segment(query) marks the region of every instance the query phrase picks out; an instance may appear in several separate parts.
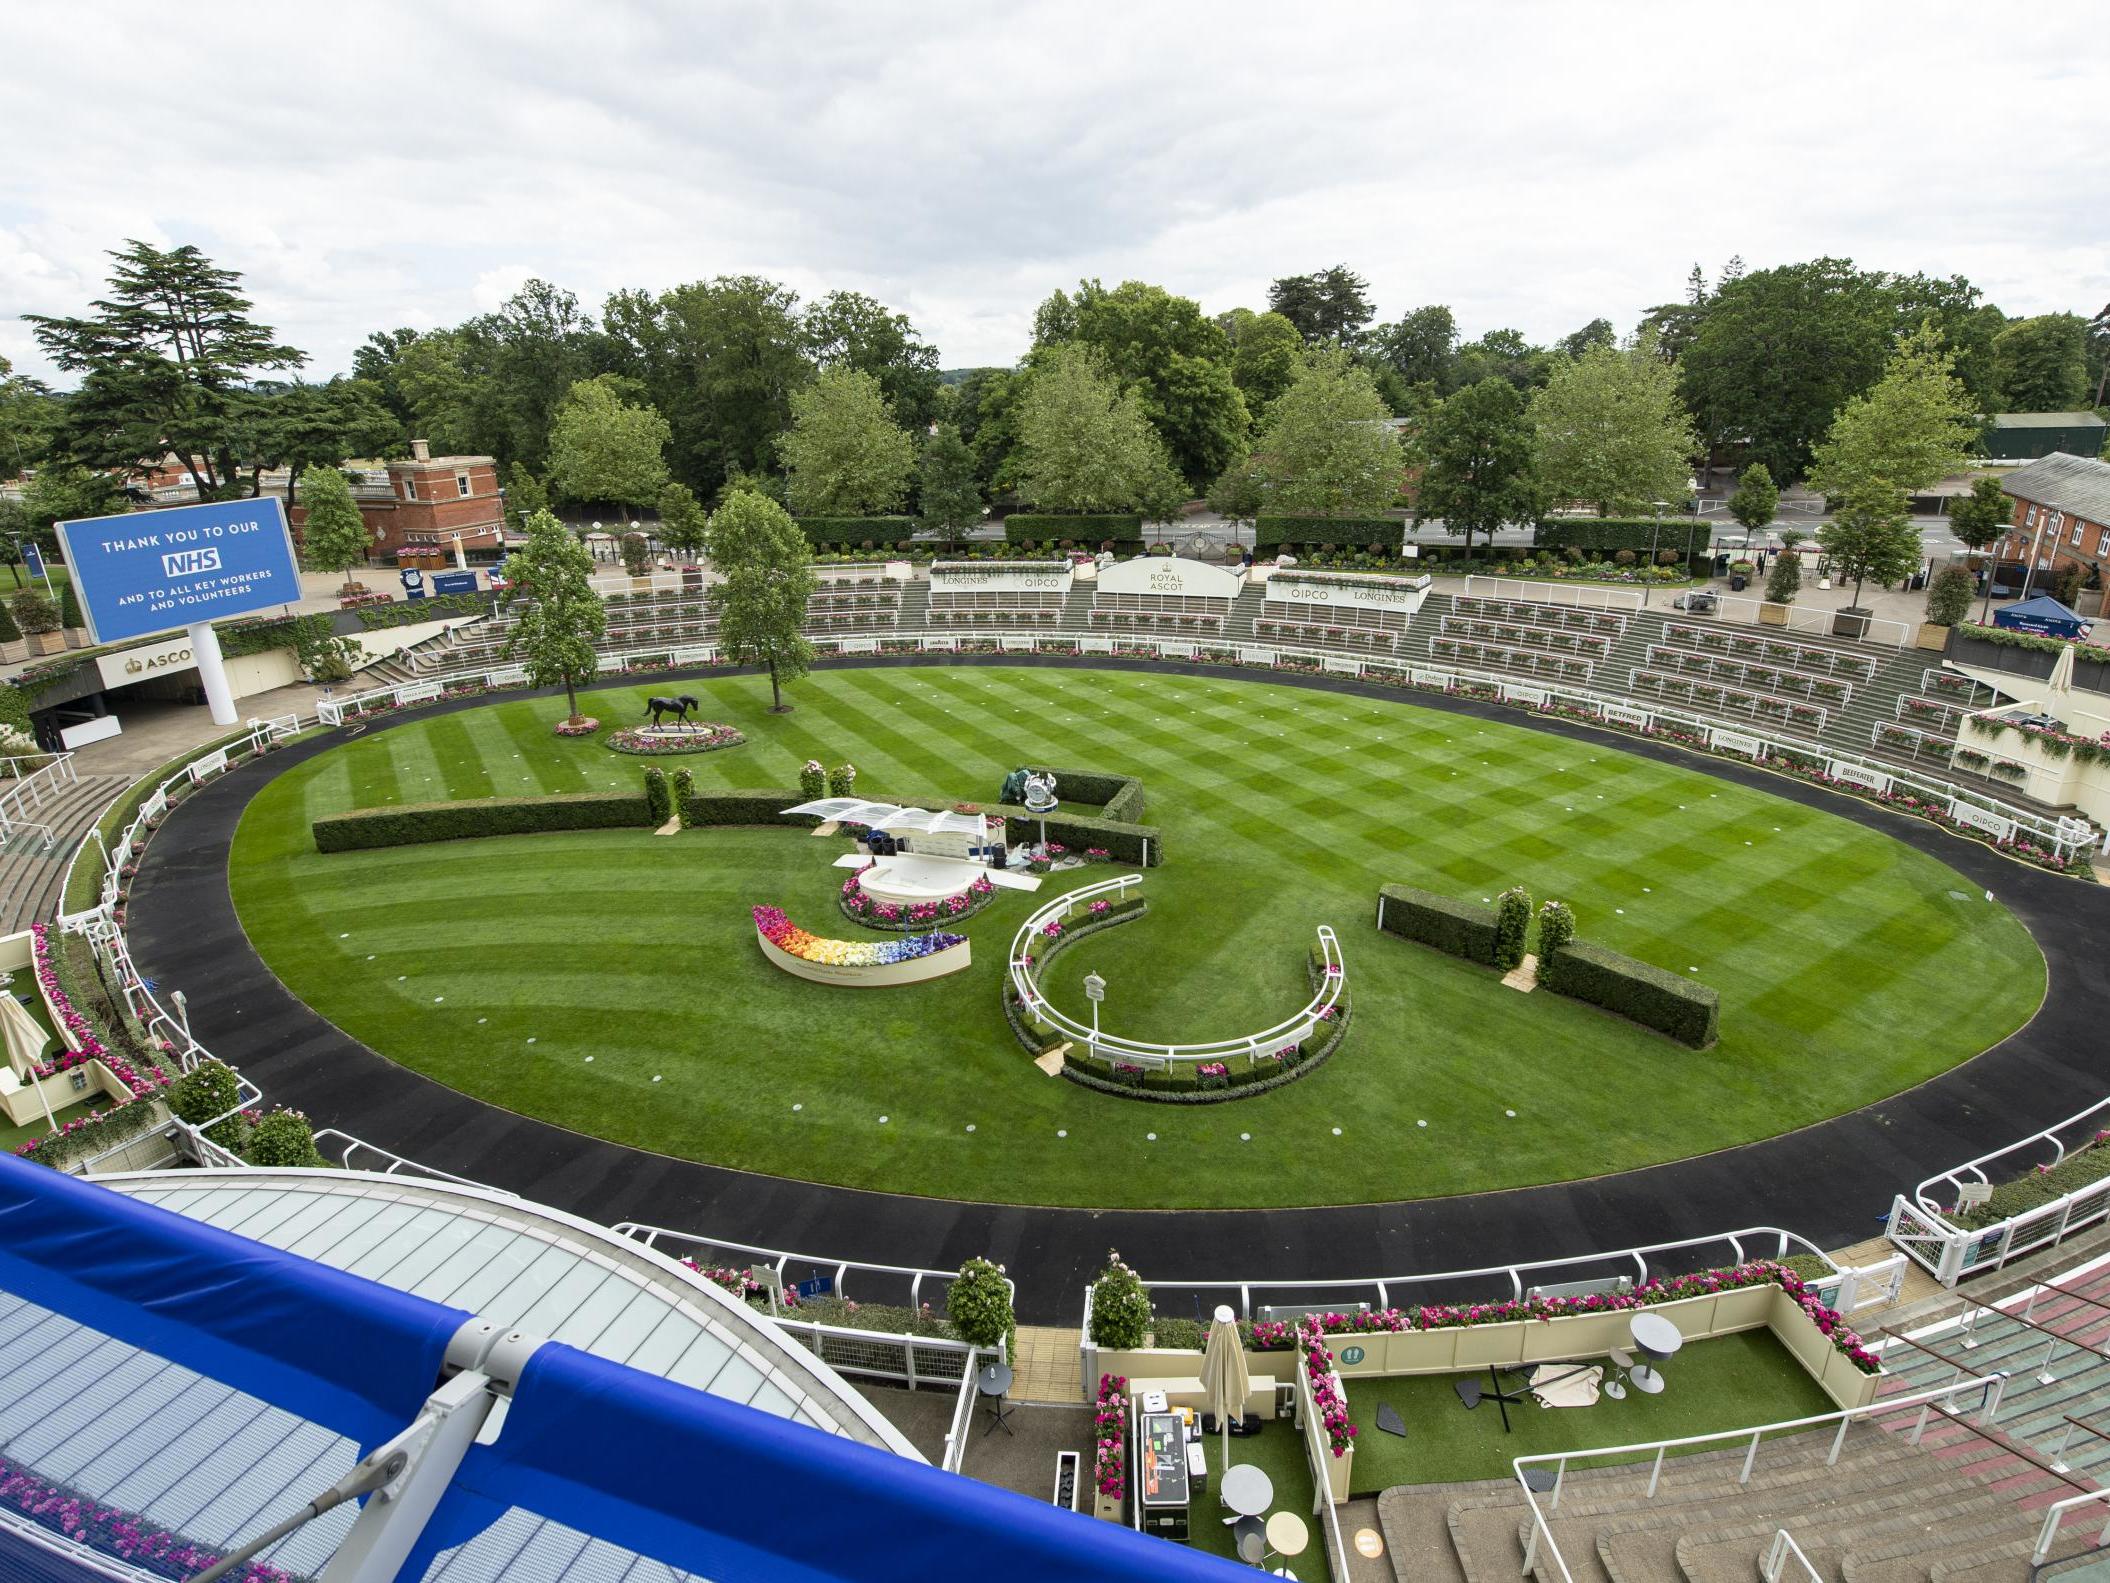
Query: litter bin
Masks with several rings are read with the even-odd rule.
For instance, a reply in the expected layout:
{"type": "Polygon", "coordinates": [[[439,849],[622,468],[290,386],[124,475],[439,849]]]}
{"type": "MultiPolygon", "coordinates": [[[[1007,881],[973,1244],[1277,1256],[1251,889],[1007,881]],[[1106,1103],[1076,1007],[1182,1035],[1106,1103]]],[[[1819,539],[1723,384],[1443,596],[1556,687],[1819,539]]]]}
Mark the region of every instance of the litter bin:
{"type": "Polygon", "coordinates": [[[1730,587],[1732,592],[1742,592],[1747,586],[1747,577],[1741,573],[1730,576],[1730,587]]]}

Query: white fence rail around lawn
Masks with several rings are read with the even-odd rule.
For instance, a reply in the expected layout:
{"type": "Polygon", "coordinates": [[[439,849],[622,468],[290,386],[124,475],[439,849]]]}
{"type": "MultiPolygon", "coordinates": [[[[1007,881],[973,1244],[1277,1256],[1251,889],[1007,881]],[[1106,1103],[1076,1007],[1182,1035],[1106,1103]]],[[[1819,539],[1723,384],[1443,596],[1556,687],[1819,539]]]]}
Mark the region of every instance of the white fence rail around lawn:
{"type": "Polygon", "coordinates": [[[1886,1230],[1889,1240],[1951,1289],[1965,1277],[1998,1269],[2015,1258],[2062,1242],[2067,1236],[2110,1215],[2110,1176],[2082,1185],[2059,1197],[1987,1225],[1960,1227],[1954,1219],[1999,1184],[2057,1164],[2110,1128],[2110,1097],[2050,1127],[1923,1180],[1910,1195],[1896,1196],[1886,1230]]]}

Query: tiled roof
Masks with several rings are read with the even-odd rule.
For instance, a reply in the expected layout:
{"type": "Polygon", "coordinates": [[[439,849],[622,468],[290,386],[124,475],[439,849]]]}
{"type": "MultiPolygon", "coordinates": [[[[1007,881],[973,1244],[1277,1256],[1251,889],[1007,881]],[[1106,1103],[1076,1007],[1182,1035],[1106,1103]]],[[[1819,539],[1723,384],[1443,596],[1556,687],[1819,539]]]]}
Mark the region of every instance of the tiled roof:
{"type": "Polygon", "coordinates": [[[2001,489],[2011,497],[2058,510],[2097,524],[2110,525],[2110,463],[2055,452],[2001,477],[2001,489]]]}

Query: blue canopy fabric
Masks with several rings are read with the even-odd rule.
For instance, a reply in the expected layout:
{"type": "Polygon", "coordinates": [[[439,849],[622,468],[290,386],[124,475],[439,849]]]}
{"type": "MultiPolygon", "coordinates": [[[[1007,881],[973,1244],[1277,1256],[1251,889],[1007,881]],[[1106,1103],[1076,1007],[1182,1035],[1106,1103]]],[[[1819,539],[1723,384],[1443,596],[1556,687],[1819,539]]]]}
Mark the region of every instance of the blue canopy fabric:
{"type": "Polygon", "coordinates": [[[43,1166],[0,1155],[0,1288],[109,1336],[266,1401],[370,1447],[407,1426],[437,1383],[447,1344],[471,1315],[293,1255],[43,1166]]]}
{"type": "Polygon", "coordinates": [[[2090,622],[2050,595],[2037,595],[1996,611],[1993,618],[1995,626],[2046,636],[2075,639],[2086,638],[2090,622]]]}
{"type": "Polygon", "coordinates": [[[1249,1579],[1250,1568],[990,1486],[552,1343],[542,1346],[524,1367],[496,1444],[472,1448],[401,1576],[423,1578],[439,1552],[463,1545],[514,1506],[706,1578],[755,1583],[920,1583],[939,1577],[1001,1577],[1005,1583],[1128,1583],[1249,1579]]]}

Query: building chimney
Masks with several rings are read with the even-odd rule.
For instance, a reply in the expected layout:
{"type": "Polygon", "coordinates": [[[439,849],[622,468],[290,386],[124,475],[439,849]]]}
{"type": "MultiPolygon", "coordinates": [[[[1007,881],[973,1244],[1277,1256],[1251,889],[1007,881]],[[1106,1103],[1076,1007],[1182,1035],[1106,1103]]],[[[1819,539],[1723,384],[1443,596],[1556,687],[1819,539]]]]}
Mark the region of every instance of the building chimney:
{"type": "Polygon", "coordinates": [[[412,439],[411,446],[413,460],[424,462],[431,460],[429,442],[423,439],[412,439]]]}

